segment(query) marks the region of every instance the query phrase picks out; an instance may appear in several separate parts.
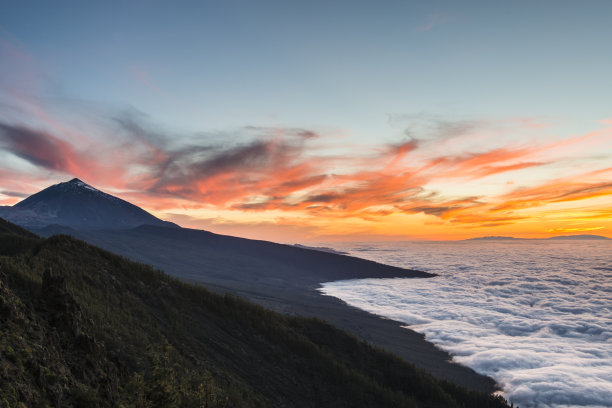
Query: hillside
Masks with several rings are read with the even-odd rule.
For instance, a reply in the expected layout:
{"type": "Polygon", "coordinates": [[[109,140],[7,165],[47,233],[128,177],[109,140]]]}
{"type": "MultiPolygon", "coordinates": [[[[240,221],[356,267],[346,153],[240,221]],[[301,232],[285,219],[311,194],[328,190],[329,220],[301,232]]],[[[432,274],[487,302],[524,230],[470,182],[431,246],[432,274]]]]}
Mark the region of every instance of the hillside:
{"type": "Polygon", "coordinates": [[[306,248],[215,234],[207,231],[184,228],[162,221],[130,203],[100,191],[77,178],[47,188],[30,196],[12,207],[0,207],[0,219],[6,213],[11,221],[41,236],[69,235],[134,261],[150,265],[184,281],[200,284],[220,294],[231,293],[288,316],[300,316],[320,318],[400,357],[416,365],[437,377],[474,390],[492,393],[498,388],[493,380],[452,361],[452,356],[425,340],[423,335],[405,328],[403,323],[385,319],[347,305],[339,299],[323,295],[318,291],[321,283],[336,280],[367,278],[425,278],[435,276],[424,272],[400,268],[314,248],[306,248]]]}
{"type": "Polygon", "coordinates": [[[22,402],[29,406],[120,406],[297,407],[386,407],[438,406],[507,407],[501,399],[464,389],[434,378],[391,354],[379,350],[319,320],[283,316],[229,295],[214,294],[201,287],[183,283],[147,266],[135,263],[67,236],[42,239],[0,219],[0,399],[7,407],[22,402]]]}
{"type": "Polygon", "coordinates": [[[40,229],[31,230],[42,236],[67,234],[136,261],[152,265],[180,278],[208,284],[217,284],[224,287],[244,286],[250,289],[272,287],[279,289],[291,287],[317,286],[323,282],[346,279],[407,277],[412,278],[428,278],[436,275],[428,273],[391,266],[359,258],[307,248],[217,234],[207,231],[184,228],[174,228],[145,225],[125,230],[78,230],[55,225],[40,229]]]}
{"type": "Polygon", "coordinates": [[[229,292],[286,315],[296,315],[320,318],[386,350],[390,351],[436,376],[478,391],[492,392],[497,388],[494,381],[452,361],[452,356],[426,341],[423,335],[404,328],[405,324],[380,317],[349,306],[339,299],[323,295],[317,290],[322,282],[347,279],[394,277],[424,278],[434,276],[423,272],[394,267],[362,259],[292,246],[220,235],[200,230],[143,226],[127,230],[79,231],[67,227],[51,226],[36,232],[44,236],[67,234],[135,261],[151,265],[181,280],[201,284],[220,294],[229,292]]]}

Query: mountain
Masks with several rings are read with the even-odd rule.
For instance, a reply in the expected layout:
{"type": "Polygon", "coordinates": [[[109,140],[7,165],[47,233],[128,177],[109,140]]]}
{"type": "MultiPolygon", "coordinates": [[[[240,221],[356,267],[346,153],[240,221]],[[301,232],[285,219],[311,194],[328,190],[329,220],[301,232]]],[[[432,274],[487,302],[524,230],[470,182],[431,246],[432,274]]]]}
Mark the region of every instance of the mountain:
{"type": "Polygon", "coordinates": [[[332,248],[326,247],[316,247],[308,246],[296,243],[294,246],[299,248],[315,250],[342,255],[346,255],[349,253],[345,252],[336,250],[332,248]]]}
{"type": "Polygon", "coordinates": [[[75,178],[67,182],[56,184],[30,196],[12,207],[0,207],[0,216],[24,226],[31,227],[43,227],[49,225],[56,224],[79,229],[123,229],[135,227],[141,225],[176,226],[174,224],[160,220],[144,210],[128,202],[98,190],[78,179],[75,178]]]}
{"type": "Polygon", "coordinates": [[[588,234],[583,234],[581,235],[576,235],[558,236],[547,238],[550,240],[609,240],[611,239],[603,236],[588,234]]]}
{"type": "Polygon", "coordinates": [[[33,232],[46,237],[61,234],[68,234],[108,250],[138,261],[152,265],[182,279],[225,288],[243,288],[252,291],[256,289],[268,292],[271,288],[282,289],[313,287],[324,282],[339,280],[371,278],[431,278],[433,274],[386,265],[368,260],[329,252],[259,240],[254,240],[217,234],[207,231],[185,228],[172,228],[146,225],[124,230],[78,230],[68,227],[52,225],[44,228],[30,228],[33,232]]]}
{"type": "Polygon", "coordinates": [[[230,295],[217,295],[200,286],[187,284],[145,265],[135,263],[65,235],[44,239],[0,219],[0,400],[5,406],[142,407],[367,407],[509,407],[503,398],[468,390],[435,378],[392,354],[380,350],[320,320],[283,316],[230,295]]]}
{"type": "MultiPolygon", "coordinates": [[[[21,225],[41,236],[70,235],[134,261],[146,263],[184,281],[200,284],[220,294],[231,293],[288,316],[306,316],[319,318],[350,332],[354,335],[389,351],[437,376],[474,390],[492,392],[497,388],[494,381],[452,361],[452,356],[427,342],[422,335],[407,329],[399,322],[382,318],[347,305],[339,299],[322,295],[319,290],[321,283],[336,280],[371,278],[430,278],[432,274],[390,266],[354,257],[287,245],[220,235],[205,231],[170,226],[142,225],[133,228],[97,229],[51,223],[40,226],[25,223],[21,225]]],[[[72,180],[65,189],[67,196],[75,189],[95,192],[91,202],[78,201],[84,206],[103,207],[108,198],[90,186],[86,188],[80,180],[72,180]],[[102,203],[94,202],[97,197],[102,203]]],[[[44,199],[37,204],[40,209],[50,205],[44,199]]],[[[89,213],[89,208],[75,208],[74,211],[89,213]]],[[[113,206],[107,216],[113,217],[113,206]]]]}
{"type": "Polygon", "coordinates": [[[36,231],[45,236],[68,234],[132,260],[148,264],[184,281],[200,284],[220,294],[231,293],[286,315],[315,317],[326,321],[378,346],[390,351],[436,376],[476,390],[492,392],[496,389],[494,381],[452,361],[452,357],[425,340],[422,335],[405,328],[405,324],[377,316],[349,306],[337,298],[322,295],[318,290],[320,283],[337,280],[371,278],[427,278],[435,275],[394,267],[358,258],[264,241],[251,240],[192,229],[143,226],[127,230],[78,231],[67,227],[50,226],[36,231]]]}

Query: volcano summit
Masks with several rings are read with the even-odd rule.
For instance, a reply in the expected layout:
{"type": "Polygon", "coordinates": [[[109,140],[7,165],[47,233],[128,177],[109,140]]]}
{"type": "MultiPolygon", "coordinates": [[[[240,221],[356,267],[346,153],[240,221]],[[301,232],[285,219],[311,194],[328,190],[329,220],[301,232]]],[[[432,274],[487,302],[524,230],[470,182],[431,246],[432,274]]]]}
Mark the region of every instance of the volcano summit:
{"type": "Polygon", "coordinates": [[[41,227],[56,224],[78,229],[127,229],[143,225],[166,226],[175,226],[175,224],[161,220],[144,210],[126,201],[101,191],[76,178],[69,181],[53,185],[27,198],[11,207],[0,207],[0,217],[16,223],[26,227],[41,227]]]}

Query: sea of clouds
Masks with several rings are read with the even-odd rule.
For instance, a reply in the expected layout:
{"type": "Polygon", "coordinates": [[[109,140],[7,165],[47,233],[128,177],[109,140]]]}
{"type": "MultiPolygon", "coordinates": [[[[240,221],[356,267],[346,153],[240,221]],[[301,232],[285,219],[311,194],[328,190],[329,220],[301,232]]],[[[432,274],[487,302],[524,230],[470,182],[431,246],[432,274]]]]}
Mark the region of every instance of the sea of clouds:
{"type": "Polygon", "coordinates": [[[332,244],[337,248],[353,255],[399,266],[434,272],[441,276],[428,279],[371,279],[333,282],[324,284],[321,290],[324,294],[337,297],[354,306],[406,323],[411,329],[425,334],[427,339],[453,354],[455,360],[495,379],[501,386],[505,397],[522,408],[612,407],[612,241],[514,241],[510,242],[464,241],[455,243],[428,242],[414,243],[332,244]]]}

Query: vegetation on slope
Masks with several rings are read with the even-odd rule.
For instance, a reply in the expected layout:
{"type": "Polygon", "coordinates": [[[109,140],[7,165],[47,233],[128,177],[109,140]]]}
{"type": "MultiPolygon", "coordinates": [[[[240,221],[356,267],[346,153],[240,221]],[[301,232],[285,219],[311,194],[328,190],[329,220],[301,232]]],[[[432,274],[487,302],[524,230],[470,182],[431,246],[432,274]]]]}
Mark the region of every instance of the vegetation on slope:
{"type": "Polygon", "coordinates": [[[346,333],[318,320],[283,316],[235,297],[215,295],[202,287],[183,283],[145,265],[135,263],[67,236],[58,236],[42,239],[0,219],[0,406],[147,407],[419,407],[508,407],[503,399],[469,391],[436,379],[391,354],[378,350],[346,333]]]}

